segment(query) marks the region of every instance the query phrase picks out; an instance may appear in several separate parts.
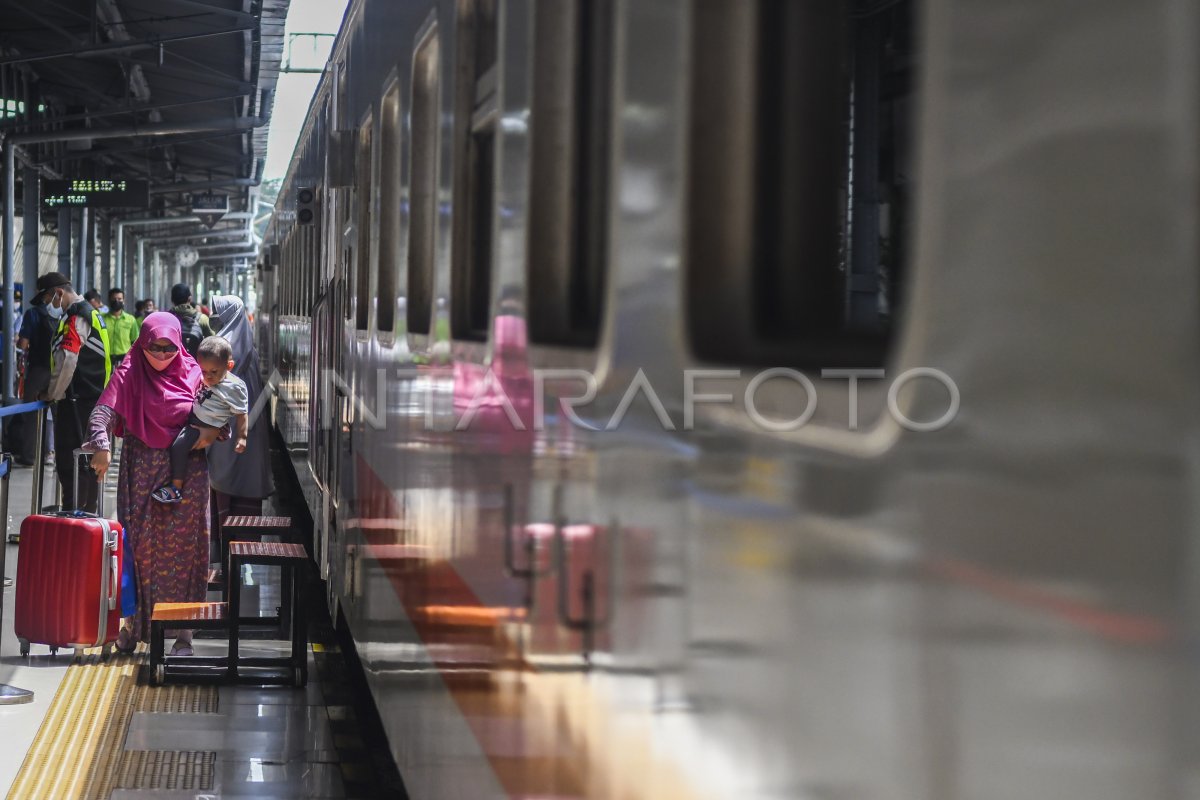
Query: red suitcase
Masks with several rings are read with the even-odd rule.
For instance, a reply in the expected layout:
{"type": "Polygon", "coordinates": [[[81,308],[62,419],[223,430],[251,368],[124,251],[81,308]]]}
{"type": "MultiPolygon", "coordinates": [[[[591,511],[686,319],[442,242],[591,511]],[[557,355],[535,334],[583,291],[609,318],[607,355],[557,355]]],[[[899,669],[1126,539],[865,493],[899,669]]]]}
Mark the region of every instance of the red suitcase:
{"type": "MultiPolygon", "coordinates": [[[[76,511],[28,516],[22,523],[17,565],[14,627],[22,655],[28,655],[31,643],[50,645],[52,654],[60,647],[81,648],[103,646],[105,657],[109,654],[119,632],[120,622],[119,593],[123,560],[121,524],[95,515],[76,511]]],[[[101,490],[101,509],[103,514],[103,494],[101,490]]]]}

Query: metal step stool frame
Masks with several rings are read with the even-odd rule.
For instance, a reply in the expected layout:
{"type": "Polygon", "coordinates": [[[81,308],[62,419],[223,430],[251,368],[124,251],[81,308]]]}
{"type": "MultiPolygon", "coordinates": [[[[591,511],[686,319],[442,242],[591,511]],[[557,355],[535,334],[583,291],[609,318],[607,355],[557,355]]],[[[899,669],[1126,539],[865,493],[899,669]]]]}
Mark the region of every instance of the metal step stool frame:
{"type": "Polygon", "coordinates": [[[308,564],[309,559],[303,545],[291,543],[274,544],[258,542],[233,541],[229,543],[229,555],[225,567],[227,585],[229,638],[228,675],[229,682],[278,683],[300,687],[308,683],[308,647],[307,622],[302,603],[300,588],[301,582],[295,572],[308,564]],[[266,617],[242,617],[240,607],[241,567],[246,564],[280,566],[285,576],[284,584],[290,591],[281,598],[281,616],[286,613],[290,620],[291,655],[285,658],[239,658],[240,631],[243,625],[261,625],[266,617]],[[242,675],[240,668],[287,668],[291,674],[283,678],[267,674],[242,675]]]}
{"type": "Polygon", "coordinates": [[[167,628],[198,630],[228,630],[229,624],[227,603],[156,603],[151,616],[150,639],[149,683],[154,686],[162,686],[168,677],[185,677],[193,680],[222,681],[229,675],[230,653],[223,657],[183,656],[169,656],[165,654],[165,633],[167,628]],[[203,607],[221,611],[213,616],[195,616],[175,618],[155,618],[162,611],[167,611],[171,607],[203,607]]]}
{"type": "MultiPolygon", "coordinates": [[[[262,541],[263,536],[279,536],[283,542],[294,542],[294,525],[291,517],[283,516],[230,514],[223,517],[220,524],[221,542],[221,568],[225,573],[221,582],[224,601],[230,601],[229,546],[232,541],[262,541]]],[[[259,628],[277,628],[280,638],[288,638],[292,623],[287,615],[290,604],[281,600],[278,615],[248,619],[242,625],[259,628]]],[[[281,598],[290,597],[293,592],[291,571],[284,569],[281,578],[281,598]]]]}

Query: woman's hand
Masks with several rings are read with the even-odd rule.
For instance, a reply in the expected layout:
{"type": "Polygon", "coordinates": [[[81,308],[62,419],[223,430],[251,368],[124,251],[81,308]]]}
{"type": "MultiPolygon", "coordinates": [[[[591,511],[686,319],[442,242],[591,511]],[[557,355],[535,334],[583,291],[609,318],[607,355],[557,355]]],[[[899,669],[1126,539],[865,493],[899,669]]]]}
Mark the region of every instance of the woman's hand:
{"type": "Polygon", "coordinates": [[[208,427],[204,427],[200,429],[199,437],[192,449],[193,450],[201,450],[206,449],[216,441],[220,433],[219,429],[208,427]]]}
{"type": "Polygon", "coordinates": [[[111,453],[107,450],[99,450],[93,453],[91,461],[91,466],[97,475],[99,480],[103,482],[111,462],[111,453]]]}

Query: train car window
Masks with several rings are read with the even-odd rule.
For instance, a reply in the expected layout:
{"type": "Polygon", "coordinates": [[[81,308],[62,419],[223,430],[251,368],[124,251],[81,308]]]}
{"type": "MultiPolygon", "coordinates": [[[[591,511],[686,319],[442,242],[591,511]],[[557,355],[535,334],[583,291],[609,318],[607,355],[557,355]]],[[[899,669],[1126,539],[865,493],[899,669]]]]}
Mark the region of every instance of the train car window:
{"type": "Polygon", "coordinates": [[[311,260],[311,267],[308,285],[309,297],[309,310],[315,304],[319,293],[321,266],[321,244],[322,238],[320,228],[312,225],[309,229],[311,260]]]}
{"type": "Polygon", "coordinates": [[[482,341],[487,337],[491,300],[491,277],[494,243],[495,167],[496,129],[498,117],[497,79],[498,32],[495,0],[469,0],[460,4],[459,30],[469,44],[458,51],[455,115],[455,142],[458,167],[455,171],[451,304],[451,329],[453,338],[482,341]]]}
{"type": "Polygon", "coordinates": [[[913,74],[917,56],[914,33],[914,0],[845,0],[829,3],[800,3],[789,0],[710,0],[695,3],[687,254],[689,336],[696,355],[706,360],[812,367],[880,366],[886,361],[900,305],[912,212],[913,74]]]}
{"type": "Polygon", "coordinates": [[[600,334],[607,256],[607,217],[611,147],[613,12],[612,0],[539,0],[535,10],[528,247],[528,285],[535,288],[528,299],[530,340],[534,343],[583,347],[594,347],[600,334]]]}
{"type": "Polygon", "coordinates": [[[303,240],[301,232],[294,227],[291,234],[291,255],[293,267],[293,277],[292,300],[293,313],[298,316],[303,313],[303,283],[305,267],[303,240]]]}
{"type": "MultiPolygon", "coordinates": [[[[292,272],[290,237],[285,238],[281,249],[283,265],[282,273],[289,274],[292,272]]],[[[284,285],[281,307],[284,314],[289,315],[293,314],[292,299],[292,285],[290,281],[284,285]]]]}
{"type": "Polygon", "coordinates": [[[370,242],[373,194],[372,175],[373,116],[369,114],[359,129],[356,147],[355,165],[357,169],[356,192],[357,213],[356,234],[357,245],[356,262],[356,329],[366,331],[368,327],[371,292],[370,270],[371,254],[370,242]]]}
{"type": "MultiPolygon", "coordinates": [[[[348,167],[343,180],[339,185],[343,187],[339,194],[338,211],[334,223],[335,249],[340,255],[338,271],[344,281],[338,297],[337,311],[342,319],[350,319],[351,294],[346,288],[349,284],[349,271],[352,267],[351,260],[353,249],[348,243],[346,233],[351,221],[351,205],[348,201],[348,191],[344,188],[349,171],[348,167]]],[[[348,136],[353,124],[350,120],[349,75],[349,61],[343,57],[337,64],[337,92],[335,98],[334,116],[340,145],[345,143],[344,137],[348,136]]]]}
{"type": "Polygon", "coordinates": [[[337,62],[337,91],[335,101],[335,111],[339,130],[349,130],[351,123],[349,119],[349,106],[348,97],[349,79],[347,61],[343,58],[337,62]]]}
{"type": "Polygon", "coordinates": [[[472,70],[476,81],[482,80],[498,61],[498,43],[497,4],[496,0],[473,0],[472,4],[470,25],[474,28],[473,44],[474,49],[472,70]]]}
{"type": "Polygon", "coordinates": [[[303,250],[300,243],[300,235],[293,225],[289,238],[290,267],[292,282],[291,291],[291,303],[292,313],[298,315],[302,312],[302,299],[301,295],[303,279],[303,250]]]}
{"type": "MultiPolygon", "coordinates": [[[[280,274],[291,274],[293,267],[291,257],[291,242],[290,235],[285,238],[281,249],[283,266],[280,274]]],[[[285,315],[290,315],[294,313],[292,300],[293,292],[293,283],[289,280],[283,287],[281,309],[285,315]]]]}
{"type": "Polygon", "coordinates": [[[379,249],[379,284],[377,294],[377,331],[393,332],[395,325],[395,314],[400,251],[400,187],[401,129],[400,84],[394,84],[385,95],[380,109],[381,119],[380,145],[381,151],[379,249]]]}
{"type": "Polygon", "coordinates": [[[407,331],[419,334],[430,334],[432,319],[438,195],[438,141],[440,110],[440,45],[437,30],[434,26],[420,41],[414,53],[411,121],[409,222],[407,300],[407,331]]]}
{"type": "Polygon", "coordinates": [[[303,313],[307,315],[311,310],[313,302],[313,279],[316,262],[314,230],[309,226],[304,226],[305,258],[304,285],[302,290],[304,298],[303,313]]]}
{"type": "Polygon", "coordinates": [[[296,268],[295,275],[295,306],[297,315],[303,314],[305,307],[305,284],[307,276],[308,267],[306,241],[303,228],[296,225],[293,229],[293,250],[296,268]]]}
{"type": "Polygon", "coordinates": [[[305,292],[304,288],[308,269],[306,246],[306,242],[303,229],[296,226],[293,233],[293,252],[296,268],[295,276],[296,282],[294,293],[295,303],[295,313],[299,315],[304,313],[305,307],[305,292]]]}

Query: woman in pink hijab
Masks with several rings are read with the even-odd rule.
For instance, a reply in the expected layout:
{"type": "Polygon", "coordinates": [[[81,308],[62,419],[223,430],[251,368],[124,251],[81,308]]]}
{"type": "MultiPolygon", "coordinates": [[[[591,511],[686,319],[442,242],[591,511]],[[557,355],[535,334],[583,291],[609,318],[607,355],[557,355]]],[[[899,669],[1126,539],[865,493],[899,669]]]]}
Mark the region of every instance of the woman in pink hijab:
{"type": "MultiPolygon", "coordinates": [[[[200,367],[182,346],[180,323],[170,312],[155,312],[144,319],[139,336],[101,396],[91,417],[86,449],[94,452],[93,465],[101,479],[109,467],[112,435],[124,437],[118,485],[117,516],[125,530],[127,548],[132,551],[137,584],[137,611],[122,628],[117,647],[127,652],[149,637],[149,617],[156,602],[202,602],[207,594],[209,495],[207,462],[201,451],[216,439],[216,432],[203,432],[188,467],[182,502],[171,506],[151,501],[151,492],[170,477],[169,446],[187,420],[201,379],[200,367]]],[[[172,655],[192,655],[190,630],[177,631],[172,655]]]]}

